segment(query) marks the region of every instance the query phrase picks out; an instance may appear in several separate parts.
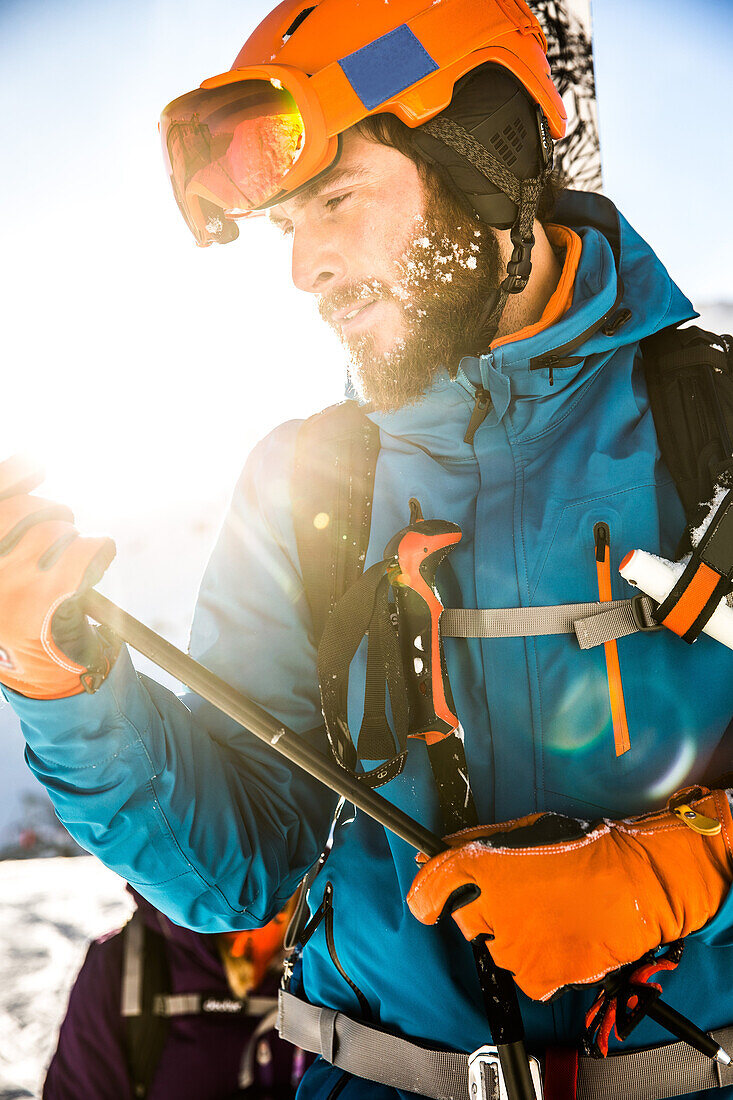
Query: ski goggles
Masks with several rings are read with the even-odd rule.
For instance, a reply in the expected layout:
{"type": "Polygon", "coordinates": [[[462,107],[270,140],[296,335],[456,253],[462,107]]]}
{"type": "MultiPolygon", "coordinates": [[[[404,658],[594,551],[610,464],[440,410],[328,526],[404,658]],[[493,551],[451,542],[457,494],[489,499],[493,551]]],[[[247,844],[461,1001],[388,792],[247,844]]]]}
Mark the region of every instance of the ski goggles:
{"type": "Polygon", "coordinates": [[[199,246],[228,242],[239,236],[235,220],[263,210],[311,180],[332,164],[338,154],[338,136],[328,136],[323,111],[307,77],[295,70],[273,65],[260,68],[249,67],[245,79],[239,70],[206,80],[201,87],[171,102],[162,113],[160,127],[163,150],[176,201],[199,246]]]}
{"type": "Polygon", "coordinates": [[[469,71],[490,60],[512,71],[543,109],[555,138],[564,132],[565,110],[549,76],[544,39],[529,13],[520,7],[516,17],[490,21],[480,0],[463,0],[451,7],[450,24],[446,24],[441,3],[434,2],[408,22],[310,75],[294,66],[254,63],[205,80],[201,87],[171,102],[162,113],[160,127],[164,153],[177,203],[198,244],[226,243],[238,237],[237,219],[259,212],[289,196],[327,170],[339,155],[339,135],[370,114],[390,111],[409,126],[417,126],[449,105],[455,82],[469,71]]]}

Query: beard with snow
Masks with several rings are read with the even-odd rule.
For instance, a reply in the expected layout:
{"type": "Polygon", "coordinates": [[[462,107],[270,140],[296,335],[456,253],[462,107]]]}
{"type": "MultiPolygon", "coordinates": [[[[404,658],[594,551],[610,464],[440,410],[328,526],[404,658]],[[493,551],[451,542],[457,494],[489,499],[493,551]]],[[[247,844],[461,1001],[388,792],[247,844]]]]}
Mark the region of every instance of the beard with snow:
{"type": "Polygon", "coordinates": [[[381,411],[393,410],[417,401],[444,368],[453,376],[463,355],[476,355],[488,349],[482,333],[481,317],[488,299],[500,280],[500,253],[497,239],[492,230],[466,212],[450,193],[443,190],[431,193],[423,220],[404,254],[395,264],[395,281],[390,285],[380,280],[352,282],[319,299],[319,312],[327,323],[338,309],[363,299],[380,299],[398,302],[403,317],[402,336],[386,351],[377,351],[370,332],[347,338],[334,326],[349,354],[349,376],[359,398],[381,411]]]}

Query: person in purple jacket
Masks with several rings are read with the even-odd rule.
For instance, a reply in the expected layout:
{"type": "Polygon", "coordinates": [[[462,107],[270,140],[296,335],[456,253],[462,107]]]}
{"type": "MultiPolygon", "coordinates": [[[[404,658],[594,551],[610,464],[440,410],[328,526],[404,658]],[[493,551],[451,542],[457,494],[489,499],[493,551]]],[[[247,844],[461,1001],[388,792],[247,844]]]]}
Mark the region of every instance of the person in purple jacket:
{"type": "Polygon", "coordinates": [[[43,1088],[43,1100],[223,1100],[290,1100],[307,1065],[305,1052],[280,1039],[275,1029],[278,984],[282,965],[283,940],[291,905],[260,930],[208,936],[177,926],[128,886],[137,906],[127,925],[92,942],[70,995],[68,1008],[43,1088]]]}

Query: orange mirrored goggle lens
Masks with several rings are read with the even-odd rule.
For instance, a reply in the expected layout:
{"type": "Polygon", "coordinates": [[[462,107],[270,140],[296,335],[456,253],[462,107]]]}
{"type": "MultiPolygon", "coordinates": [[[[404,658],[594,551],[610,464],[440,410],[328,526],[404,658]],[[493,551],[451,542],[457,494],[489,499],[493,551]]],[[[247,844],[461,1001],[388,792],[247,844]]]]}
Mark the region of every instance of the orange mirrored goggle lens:
{"type": "Polygon", "coordinates": [[[225,243],[236,238],[238,230],[232,220],[246,216],[281,193],[283,180],[302,152],[305,142],[305,124],[294,99],[286,89],[269,80],[246,80],[217,88],[195,90],[172,102],[161,115],[161,137],[176,201],[198,244],[225,243]]]}

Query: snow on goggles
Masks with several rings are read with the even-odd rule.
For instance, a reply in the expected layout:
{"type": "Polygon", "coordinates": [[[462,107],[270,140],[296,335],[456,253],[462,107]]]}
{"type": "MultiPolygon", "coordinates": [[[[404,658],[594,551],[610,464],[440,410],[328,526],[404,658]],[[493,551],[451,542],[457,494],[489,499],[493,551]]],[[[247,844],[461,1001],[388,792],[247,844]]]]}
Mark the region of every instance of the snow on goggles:
{"type": "Polygon", "coordinates": [[[201,87],[171,102],[162,113],[160,127],[163,149],[176,201],[199,246],[229,242],[239,236],[236,220],[268,207],[331,165],[338,151],[338,138],[328,138],[319,102],[307,87],[307,79],[297,72],[276,65],[258,68],[230,72],[206,81],[201,87]]]}

